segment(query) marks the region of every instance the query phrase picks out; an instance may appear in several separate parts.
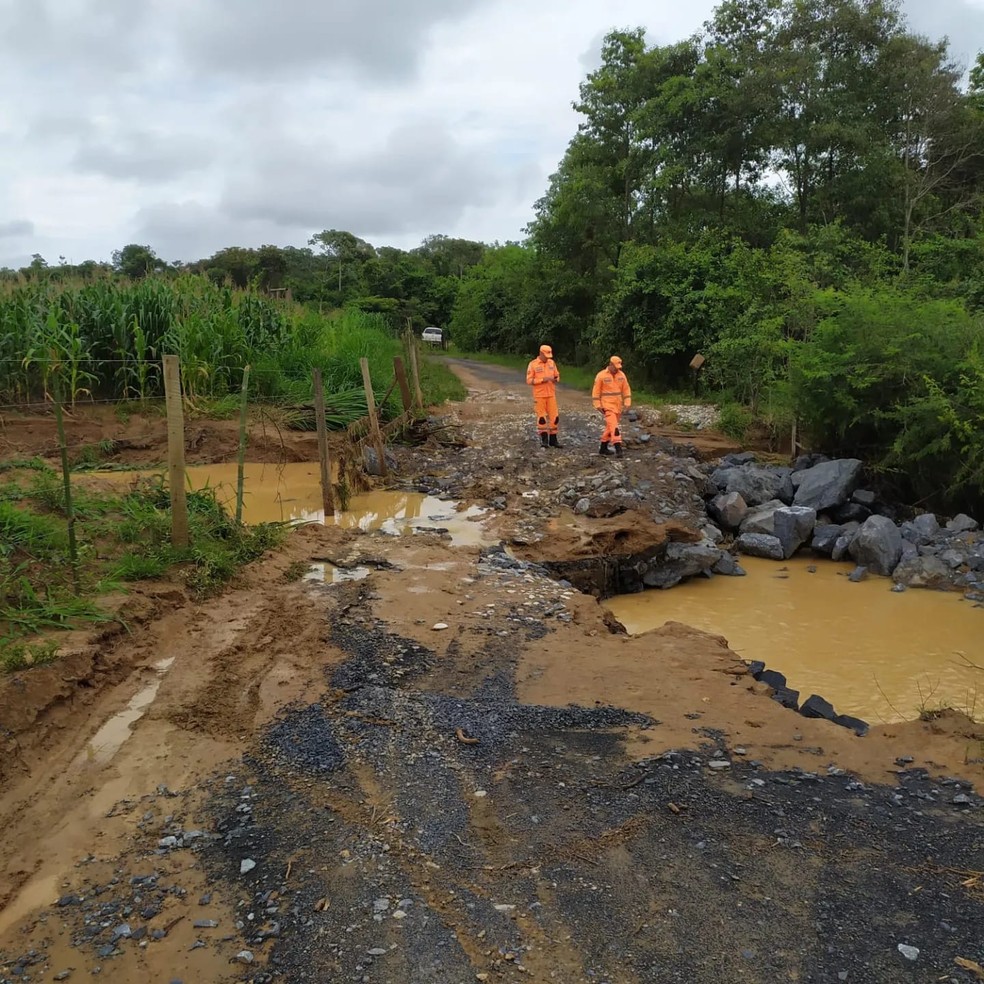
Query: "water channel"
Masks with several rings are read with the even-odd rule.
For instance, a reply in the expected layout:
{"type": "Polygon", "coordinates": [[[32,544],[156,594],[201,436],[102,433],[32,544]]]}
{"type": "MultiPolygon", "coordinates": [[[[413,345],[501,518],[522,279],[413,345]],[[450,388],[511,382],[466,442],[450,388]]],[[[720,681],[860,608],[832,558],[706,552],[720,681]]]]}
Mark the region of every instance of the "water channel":
{"type": "Polygon", "coordinates": [[[856,716],[875,724],[915,719],[922,711],[949,706],[980,716],[984,711],[984,672],[969,665],[962,657],[984,666],[984,612],[957,594],[921,590],[893,593],[891,580],[874,576],[855,584],[847,579],[854,566],[801,557],[782,563],[743,557],[748,576],[693,580],[667,591],[652,591],[613,598],[606,605],[632,635],[642,633],[674,620],[726,638],[731,648],[746,660],[761,660],[787,676],[789,686],[801,692],[801,701],[815,693],[829,700],[838,712],[856,716]]]}

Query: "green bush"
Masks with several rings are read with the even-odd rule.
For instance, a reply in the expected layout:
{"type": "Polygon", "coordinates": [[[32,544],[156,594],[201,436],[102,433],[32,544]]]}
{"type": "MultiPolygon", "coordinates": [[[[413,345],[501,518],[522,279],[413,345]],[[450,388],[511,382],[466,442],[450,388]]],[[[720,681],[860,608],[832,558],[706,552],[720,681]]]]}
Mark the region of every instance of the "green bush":
{"type": "Polygon", "coordinates": [[[952,504],[958,496],[974,498],[981,496],[980,472],[969,466],[965,456],[980,447],[979,428],[980,398],[976,400],[980,351],[984,345],[984,324],[957,301],[929,300],[895,287],[860,288],[823,294],[823,314],[808,341],[796,347],[791,359],[793,398],[802,425],[814,444],[830,452],[855,455],[896,478],[898,493],[913,498],[935,497],[936,501],[952,504]]]}
{"type": "Polygon", "coordinates": [[[735,440],[741,441],[745,440],[755,419],[751,411],[736,403],[727,403],[721,406],[718,426],[723,433],[735,440]]]}

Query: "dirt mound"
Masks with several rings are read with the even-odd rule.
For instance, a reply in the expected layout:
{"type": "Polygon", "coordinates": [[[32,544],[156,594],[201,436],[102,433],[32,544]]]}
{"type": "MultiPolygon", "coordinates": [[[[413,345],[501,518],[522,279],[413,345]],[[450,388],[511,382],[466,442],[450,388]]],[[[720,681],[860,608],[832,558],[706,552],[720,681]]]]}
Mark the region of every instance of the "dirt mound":
{"type": "MultiPolygon", "coordinates": [[[[70,461],[90,464],[121,465],[157,465],[167,460],[167,423],[162,413],[153,411],[120,416],[113,407],[80,406],[64,418],[70,461]]],[[[0,460],[39,457],[53,459],[59,454],[54,418],[50,415],[38,414],[29,416],[7,415],[0,417],[0,460]]],[[[249,459],[258,463],[317,460],[316,436],[306,432],[292,432],[278,426],[275,420],[260,416],[250,422],[248,435],[249,459]]],[[[238,448],[238,420],[213,420],[190,417],[185,420],[185,451],[187,464],[205,464],[234,459],[238,448]]]]}

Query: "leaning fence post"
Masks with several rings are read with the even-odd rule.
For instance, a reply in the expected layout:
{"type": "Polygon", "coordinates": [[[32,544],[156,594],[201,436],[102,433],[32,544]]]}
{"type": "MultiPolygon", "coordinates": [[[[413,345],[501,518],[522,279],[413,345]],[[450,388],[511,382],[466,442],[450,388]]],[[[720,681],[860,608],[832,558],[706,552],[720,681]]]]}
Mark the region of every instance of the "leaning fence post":
{"type": "Polygon", "coordinates": [[[394,357],[394,366],[395,376],[398,384],[405,413],[409,414],[413,408],[413,401],[405,366],[402,357],[394,357]]]}
{"type": "Polygon", "coordinates": [[[363,357],[359,359],[363,380],[369,418],[370,431],[379,461],[380,476],[386,477],[388,473],[385,457],[385,452],[373,390],[368,359],[363,357]]]}
{"type": "Polygon", "coordinates": [[[420,383],[418,357],[416,339],[412,333],[408,333],[408,349],[414,385],[417,409],[423,412],[423,397],[420,383]]]}
{"type": "Polygon", "coordinates": [[[166,409],[167,413],[168,465],[171,511],[171,543],[179,549],[189,546],[189,537],[185,477],[183,412],[179,357],[166,354],[163,358],[166,409]]]}
{"type": "Polygon", "coordinates": [[[245,365],[243,372],[243,377],[241,394],[237,481],[236,508],[236,524],[242,523],[244,488],[245,455],[247,439],[247,390],[250,371],[250,365],[245,365]]]}
{"type": "Polygon", "coordinates": [[[320,369],[313,369],[312,378],[320,468],[320,480],[322,492],[323,507],[326,525],[329,517],[334,515],[334,506],[326,422],[322,376],[320,369]]]}
{"type": "Polygon", "coordinates": [[[65,500],[65,507],[73,589],[76,596],[81,595],[77,544],[75,532],[75,515],[73,505],[66,437],[63,416],[61,382],[56,367],[54,379],[55,411],[57,432],[59,440],[65,500]]]}

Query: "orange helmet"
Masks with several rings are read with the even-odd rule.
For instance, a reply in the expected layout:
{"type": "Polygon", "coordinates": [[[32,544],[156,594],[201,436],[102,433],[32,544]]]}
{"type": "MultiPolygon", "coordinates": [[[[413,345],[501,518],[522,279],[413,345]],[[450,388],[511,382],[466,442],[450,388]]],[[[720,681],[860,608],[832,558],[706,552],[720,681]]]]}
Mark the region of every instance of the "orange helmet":
{"type": "Polygon", "coordinates": [[[551,346],[547,345],[541,345],[538,353],[546,358],[552,358],[553,355],[551,346]]]}
{"type": "Polygon", "coordinates": [[[610,357],[609,364],[614,365],[617,369],[621,369],[623,364],[621,359],[618,355],[614,355],[610,357]]]}

